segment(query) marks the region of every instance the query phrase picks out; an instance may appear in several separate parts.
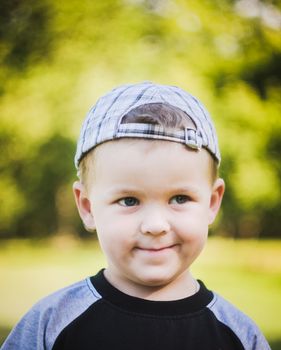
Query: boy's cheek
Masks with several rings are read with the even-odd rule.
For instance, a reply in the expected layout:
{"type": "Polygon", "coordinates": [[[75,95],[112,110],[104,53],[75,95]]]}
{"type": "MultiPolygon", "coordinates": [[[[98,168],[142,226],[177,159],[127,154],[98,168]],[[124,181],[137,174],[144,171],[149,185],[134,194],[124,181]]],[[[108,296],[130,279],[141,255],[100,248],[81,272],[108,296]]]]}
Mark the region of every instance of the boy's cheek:
{"type": "Polygon", "coordinates": [[[197,224],[196,227],[190,227],[190,230],[184,232],[184,235],[183,240],[187,243],[198,245],[204,244],[208,236],[208,226],[206,225],[198,226],[197,224]]]}

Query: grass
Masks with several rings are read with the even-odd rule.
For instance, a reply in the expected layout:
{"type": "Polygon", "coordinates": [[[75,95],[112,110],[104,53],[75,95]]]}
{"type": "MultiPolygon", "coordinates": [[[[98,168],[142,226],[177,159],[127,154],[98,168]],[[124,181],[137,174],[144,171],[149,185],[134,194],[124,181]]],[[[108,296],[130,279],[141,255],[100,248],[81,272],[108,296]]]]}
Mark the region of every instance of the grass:
{"type": "MultiPolygon", "coordinates": [[[[191,270],[195,276],[203,280],[207,286],[221,294],[254,319],[269,340],[273,350],[281,350],[281,324],[280,320],[281,308],[281,241],[237,241],[214,238],[210,238],[206,248],[191,270]]],[[[96,241],[81,242],[62,237],[53,240],[36,242],[28,241],[7,241],[1,242],[0,253],[0,278],[1,282],[0,297],[0,344],[7,335],[10,329],[29,308],[40,298],[62,287],[93,274],[105,265],[105,261],[96,241]]]]}

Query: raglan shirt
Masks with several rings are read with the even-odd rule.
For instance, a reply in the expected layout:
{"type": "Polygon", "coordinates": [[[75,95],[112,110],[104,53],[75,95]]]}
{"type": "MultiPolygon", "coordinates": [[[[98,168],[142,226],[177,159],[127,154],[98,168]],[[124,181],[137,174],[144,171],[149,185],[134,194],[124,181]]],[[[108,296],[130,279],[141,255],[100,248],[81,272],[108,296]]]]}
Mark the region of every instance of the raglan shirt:
{"type": "Polygon", "coordinates": [[[157,349],[166,350],[184,349],[193,350],[270,350],[269,345],[253,321],[220,296],[208,290],[203,282],[199,281],[200,289],[196,294],[183,299],[172,301],[150,301],[130,296],[113,287],[105,278],[102,269],[97,275],[63,289],[45,298],[36,304],[22,319],[12,331],[1,348],[1,350],[120,350],[153,350],[157,349]]]}

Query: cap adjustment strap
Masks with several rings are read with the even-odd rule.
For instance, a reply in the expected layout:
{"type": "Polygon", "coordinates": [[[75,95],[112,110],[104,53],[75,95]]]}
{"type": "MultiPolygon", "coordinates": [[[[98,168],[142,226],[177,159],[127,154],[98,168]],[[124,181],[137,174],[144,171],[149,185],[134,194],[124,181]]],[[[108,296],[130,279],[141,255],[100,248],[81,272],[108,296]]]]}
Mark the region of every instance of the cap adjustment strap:
{"type": "Polygon", "coordinates": [[[199,132],[196,130],[192,128],[185,128],[185,144],[189,147],[194,149],[199,150],[202,148],[202,143],[203,141],[201,136],[199,132]]]}

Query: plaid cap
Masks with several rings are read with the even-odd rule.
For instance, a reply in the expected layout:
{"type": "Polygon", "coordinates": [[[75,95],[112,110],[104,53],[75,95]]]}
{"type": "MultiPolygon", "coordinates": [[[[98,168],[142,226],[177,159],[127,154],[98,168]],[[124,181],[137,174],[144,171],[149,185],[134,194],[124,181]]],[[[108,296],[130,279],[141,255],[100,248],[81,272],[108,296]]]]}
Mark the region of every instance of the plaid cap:
{"type": "Polygon", "coordinates": [[[176,86],[170,86],[157,84],[150,82],[144,82],[136,84],[129,84],[118,87],[101,97],[88,113],[83,124],[77,146],[75,158],[75,165],[78,169],[79,163],[85,154],[90,150],[103,142],[126,137],[135,138],[158,139],[178,142],[184,144],[190,148],[199,150],[203,147],[209,151],[217,160],[219,164],[221,159],[216,132],[210,116],[206,109],[198,99],[176,86]],[[172,106],[179,108],[188,115],[195,125],[195,128],[187,128],[171,130],[159,125],[139,123],[121,123],[123,118],[128,112],[137,107],[148,103],[166,103],[172,106]]]}

